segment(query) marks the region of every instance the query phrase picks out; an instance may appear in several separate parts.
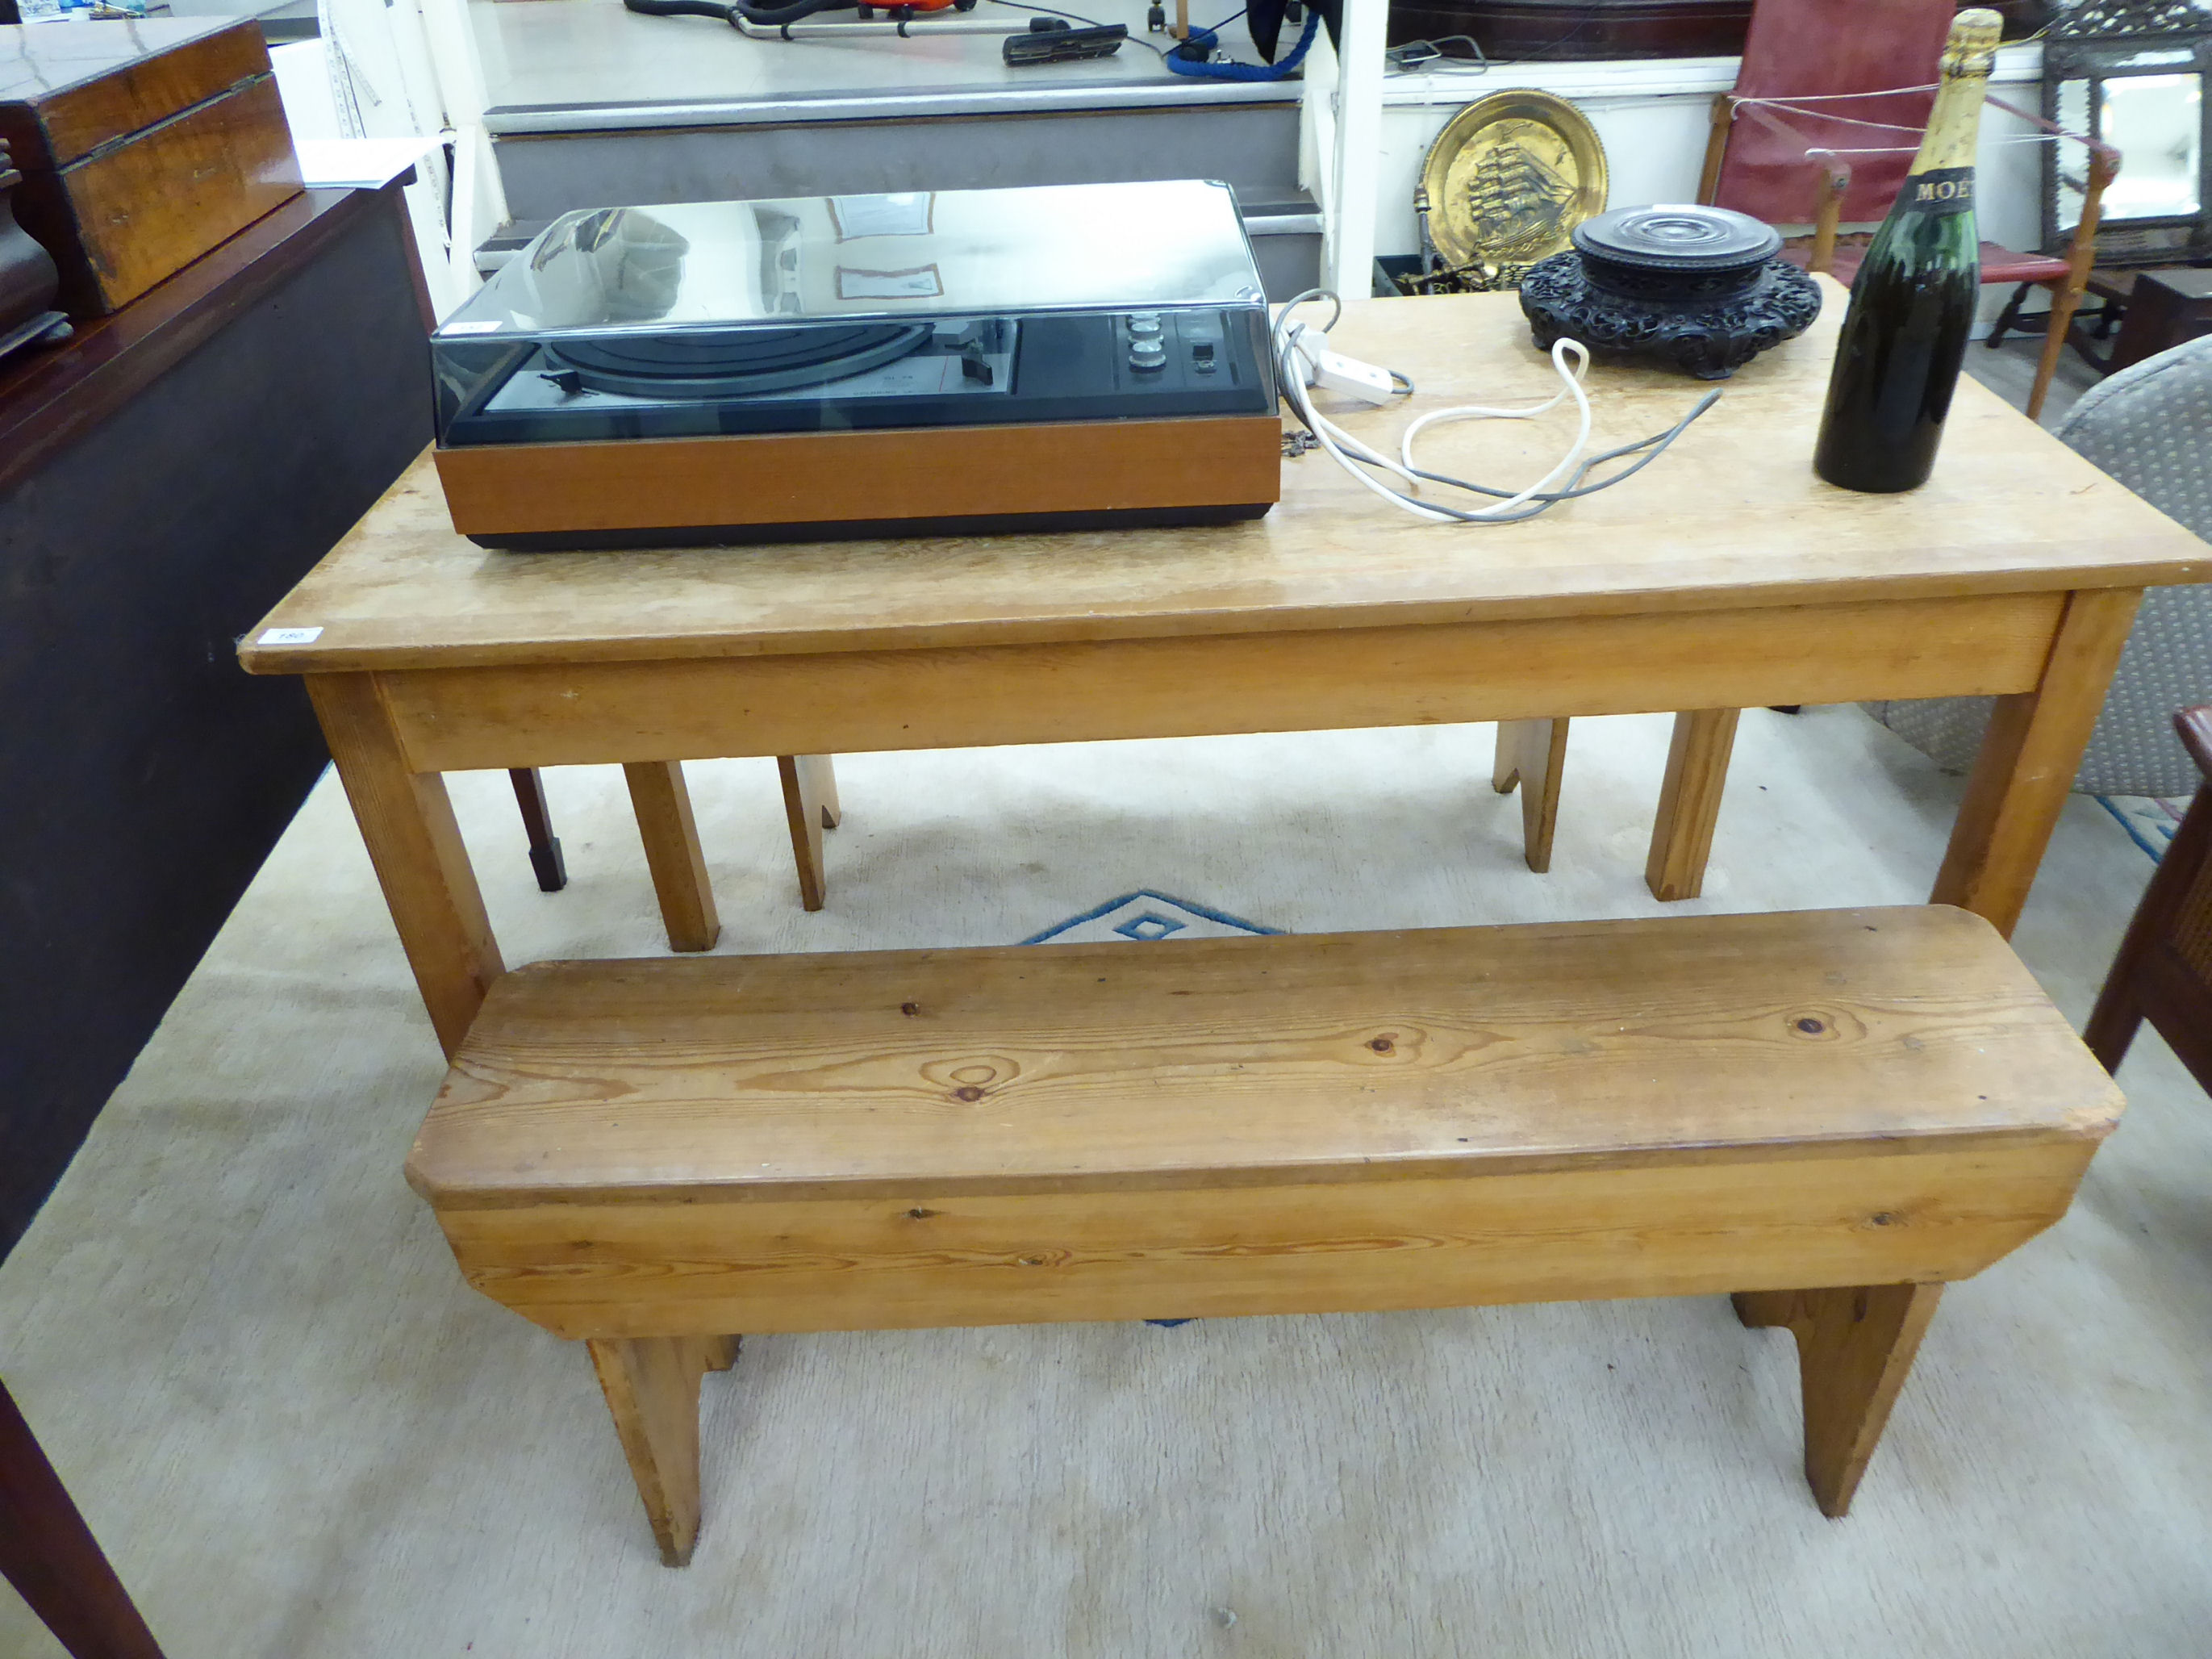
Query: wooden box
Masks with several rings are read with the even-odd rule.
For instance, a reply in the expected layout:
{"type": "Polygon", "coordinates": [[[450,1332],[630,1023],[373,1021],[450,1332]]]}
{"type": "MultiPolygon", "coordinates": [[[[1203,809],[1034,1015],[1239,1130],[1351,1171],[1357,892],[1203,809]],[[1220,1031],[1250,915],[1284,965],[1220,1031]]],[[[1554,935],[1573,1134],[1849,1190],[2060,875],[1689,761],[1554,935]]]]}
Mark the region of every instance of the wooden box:
{"type": "Polygon", "coordinates": [[[301,191],[301,177],[264,42],[257,24],[227,18],[0,27],[0,131],[25,179],[15,196],[18,222],[54,256],[61,273],[60,304],[75,317],[95,317],[115,310],[301,191]]]}

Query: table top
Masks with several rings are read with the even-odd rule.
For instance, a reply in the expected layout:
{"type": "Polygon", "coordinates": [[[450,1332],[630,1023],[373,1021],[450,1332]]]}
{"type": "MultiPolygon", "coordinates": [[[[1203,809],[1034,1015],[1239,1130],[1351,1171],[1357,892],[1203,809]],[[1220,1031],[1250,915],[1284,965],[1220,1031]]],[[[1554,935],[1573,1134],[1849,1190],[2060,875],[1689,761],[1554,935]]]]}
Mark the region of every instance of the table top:
{"type": "MultiPolygon", "coordinates": [[[[427,455],[251,635],[240,652],[249,671],[270,673],[615,661],[1302,630],[2182,583],[2212,579],[2212,550],[1969,379],[1960,381],[1934,477],[1919,490],[1887,497],[1851,494],[1819,481],[1809,464],[1844,295],[1823,277],[1827,305],[1814,328],[1737,372],[1717,404],[1662,457],[1626,483],[1516,526],[1442,526],[1416,520],[1370,495],[1318,452],[1284,463],[1283,502],[1259,521],[1215,527],[593,553],[491,553],[453,532],[427,455]],[[267,628],[321,631],[305,644],[256,644],[267,628]]],[[[1342,411],[1343,425],[1386,450],[1416,413],[1471,401],[1510,403],[1548,395],[1559,383],[1510,294],[1354,302],[1333,337],[1338,349],[1407,372],[1419,390],[1389,407],[1342,411]]],[[[1542,474],[1572,435],[1573,412],[1565,406],[1536,421],[1470,421],[1430,428],[1419,454],[1426,467],[1516,486],[1542,474]]],[[[1598,365],[1590,371],[1596,446],[1605,448],[1667,428],[1705,389],[1674,373],[1598,365]]]]}

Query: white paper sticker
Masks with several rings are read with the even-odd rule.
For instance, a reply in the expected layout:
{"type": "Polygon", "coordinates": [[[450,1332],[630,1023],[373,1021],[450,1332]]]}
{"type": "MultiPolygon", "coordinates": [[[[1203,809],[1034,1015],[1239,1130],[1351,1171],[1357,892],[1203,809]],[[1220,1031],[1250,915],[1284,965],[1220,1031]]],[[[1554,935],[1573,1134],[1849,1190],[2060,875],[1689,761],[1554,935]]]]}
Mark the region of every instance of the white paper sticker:
{"type": "Polygon", "coordinates": [[[837,295],[841,300],[867,299],[915,299],[942,297],[943,283],[938,266],[933,264],[900,270],[874,270],[838,266],[836,271],[837,295]]]}
{"type": "Polygon", "coordinates": [[[437,331],[445,335],[471,335],[498,331],[505,324],[498,320],[455,322],[447,324],[437,331]]]}
{"type": "Polygon", "coordinates": [[[302,645],[313,643],[324,630],[320,626],[306,628],[272,628],[264,630],[255,642],[260,646],[302,645]]]}

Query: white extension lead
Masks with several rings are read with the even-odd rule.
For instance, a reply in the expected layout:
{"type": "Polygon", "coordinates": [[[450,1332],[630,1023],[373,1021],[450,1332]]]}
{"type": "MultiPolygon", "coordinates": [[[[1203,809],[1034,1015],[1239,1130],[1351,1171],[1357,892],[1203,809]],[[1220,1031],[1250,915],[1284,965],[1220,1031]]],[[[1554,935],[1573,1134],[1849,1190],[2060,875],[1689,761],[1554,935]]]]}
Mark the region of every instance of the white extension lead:
{"type": "Polygon", "coordinates": [[[1522,407],[1463,405],[1432,411],[1411,422],[1401,438],[1400,460],[1383,456],[1315,410],[1307,389],[1315,383],[1377,405],[1413,387],[1407,378],[1328,350],[1327,331],[1291,319],[1293,310],[1308,301],[1327,299],[1342,311],[1334,294],[1317,289],[1298,295],[1283,307],[1273,325],[1273,345],[1279,386],[1298,417],[1324,451],[1362,485],[1405,511],[1431,522],[1507,523],[1530,518],[1557,503],[1615,484],[1651,461],[1718,398],[1718,390],[1709,392],[1681,422],[1666,432],[1597,455],[1587,455],[1592,425],[1590,404],[1583,384],[1590,354],[1580,342],[1563,338],[1554,343],[1550,358],[1563,384],[1549,398],[1522,407]],[[1516,493],[1454,478],[1417,467],[1413,449],[1419,434],[1432,425],[1471,418],[1528,419],[1545,414],[1571,396],[1579,416],[1576,438],[1560,460],[1536,482],[1516,493]],[[1424,481],[1496,499],[1488,506],[1468,508],[1414,497],[1424,481]],[[1583,482],[1594,466],[1643,450],[1635,461],[1610,476],[1588,484],[1583,482]],[[1405,481],[1405,489],[1382,481],[1376,469],[1405,481]]]}

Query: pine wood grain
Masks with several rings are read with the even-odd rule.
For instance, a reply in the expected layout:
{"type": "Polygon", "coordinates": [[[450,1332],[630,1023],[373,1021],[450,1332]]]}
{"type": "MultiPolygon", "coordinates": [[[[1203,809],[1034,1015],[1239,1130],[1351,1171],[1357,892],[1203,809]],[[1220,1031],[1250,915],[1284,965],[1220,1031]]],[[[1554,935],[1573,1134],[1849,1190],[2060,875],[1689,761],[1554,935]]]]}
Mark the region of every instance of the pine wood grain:
{"type": "Polygon", "coordinates": [[[1191,941],[1155,952],[1095,945],[533,965],[500,981],[428,1119],[408,1166],[417,1189],[441,1206],[633,1198],[647,1192],[792,1196],[1168,1187],[1217,1181],[1227,1167],[1242,1184],[1490,1172],[1601,1158],[1620,1168],[1747,1144],[1800,1151],[1866,1138],[2010,1136],[2070,1144],[2109,1128],[2119,1097],[2039,989],[1984,922],[1948,908],[1911,908],[1191,941]]]}
{"type": "Polygon", "coordinates": [[[804,909],[819,911],[826,902],[826,873],[823,853],[823,831],[836,823],[834,783],[825,801],[820,782],[829,769],[827,757],[778,756],[779,775],[804,909]]]}
{"type": "Polygon", "coordinates": [[[665,1564],[674,1568],[688,1564],[700,1528],[701,1504],[698,1465],[698,1401],[703,1371],[727,1369],[735,1358],[733,1339],[683,1336],[636,1340],[594,1340],[588,1344],[590,1355],[665,1564]]]}
{"type": "Polygon", "coordinates": [[[1520,785],[1524,859],[1532,872],[1548,872],[1559,811],[1559,805],[1571,722],[1566,719],[1502,721],[1498,727],[1492,772],[1493,788],[1505,793],[1520,785]]]}
{"type": "Polygon", "coordinates": [[[672,951],[691,952],[710,951],[720,937],[720,927],[690,797],[679,763],[671,761],[629,763],[623,770],[672,951]]]}
{"type": "Polygon", "coordinates": [[[1836,1519],[1845,1516],[1937,1306],[1942,1285],[1905,1283],[1737,1295],[1734,1302],[1746,1325],[1790,1328],[1799,1347],[1807,1475],[1822,1513],[1836,1519]]]}
{"type": "Polygon", "coordinates": [[[423,770],[885,750],[1562,717],[1578,714],[2024,690],[2038,684],[2065,600],[2062,594],[2021,594],[1779,610],[1492,623],[948,649],[462,670],[377,675],[413,766],[423,770]]]}
{"type": "Polygon", "coordinates": [[[1648,889],[1662,902],[1694,898],[1701,894],[1741,710],[1732,707],[1679,712],[1676,716],[1645,872],[1648,889]]]}
{"type": "Polygon", "coordinates": [[[1738,1290],[1966,1278],[1996,1262],[2064,1215],[2098,1142],[2081,1135],[2042,1140],[2000,1136],[1917,1143],[1648,1154],[1632,1167],[1601,1154],[1528,1160],[1529,1173],[1425,1175],[1392,1169],[1372,1179],[1247,1186],[1240,1166],[1178,1186],[973,1194],[915,1179],[893,1195],[779,1200],[661,1195],[598,1203],[552,1194],[536,1206],[435,1200],[436,1216],[466,1279],[479,1291],[557,1336],[647,1335],[736,1328],[769,1333],[1359,1311],[1729,1293],[1738,1290]]]}
{"type": "Polygon", "coordinates": [[[1912,908],[1530,927],[689,962],[537,964],[495,985],[408,1160],[471,1284],[552,1332],[587,1340],[665,1562],[682,1565],[698,1527],[696,1383],[716,1334],[1356,1310],[1733,1291],[1747,1323],[1789,1323],[1802,1347],[1808,1474],[1826,1512],[1844,1513],[1904,1380],[1940,1282],[1978,1272],[2061,1216],[2120,1105],[2111,1083],[1987,922],[1957,910],[1912,908]]]}
{"type": "MultiPolygon", "coordinates": [[[[1321,455],[1283,462],[1282,503],[1248,525],[1135,534],[1107,532],[610,554],[489,555],[454,532],[428,458],[267,619],[270,625],[325,628],[311,647],[246,646],[254,672],[487,663],[569,662],[1334,629],[1498,617],[1662,612],[2197,580],[2212,571],[2203,544],[1972,382],[1960,385],[1934,478],[1922,489],[1891,498],[1854,495],[1820,483],[1809,465],[1842,292],[1827,284],[1828,308],[1814,329],[1739,370],[1712,410],[1634,481],[1522,525],[1469,529],[1422,524],[1384,509],[1321,455]]],[[[1387,448],[1407,420],[1447,404],[1547,394],[1557,383],[1509,295],[1352,302],[1335,337],[1346,351],[1413,371],[1421,391],[1387,409],[1342,412],[1348,428],[1387,448]]],[[[1442,467],[1500,479],[1536,476],[1554,458],[1561,432],[1538,421],[1445,428],[1423,453],[1442,467]]],[[[1688,382],[1658,371],[1598,366],[1591,370],[1598,442],[1630,441],[1673,423],[1695,395],[1688,382]]]]}
{"type": "Polygon", "coordinates": [[[505,969],[441,776],[410,771],[401,760],[386,708],[368,676],[309,677],[307,685],[441,1047],[450,1057],[473,1021],[487,988],[505,969]]]}
{"type": "Polygon", "coordinates": [[[1933,902],[1962,905],[1988,917],[2008,936],[2018,920],[2061,809],[2073,783],[2140,604],[2141,592],[2111,588],[2074,594],[2035,690],[1998,698],[1933,890],[1933,902]]]}

